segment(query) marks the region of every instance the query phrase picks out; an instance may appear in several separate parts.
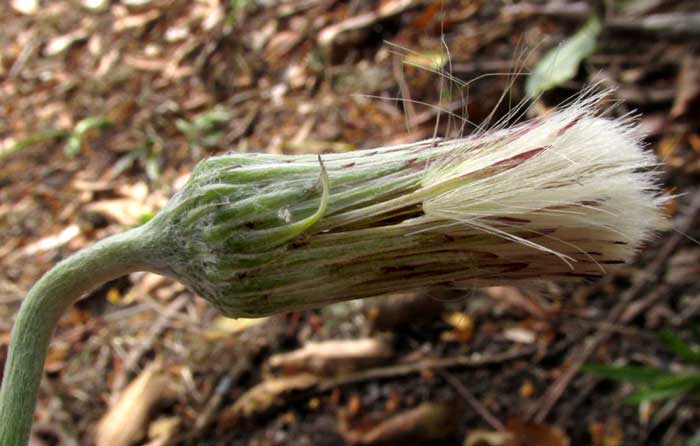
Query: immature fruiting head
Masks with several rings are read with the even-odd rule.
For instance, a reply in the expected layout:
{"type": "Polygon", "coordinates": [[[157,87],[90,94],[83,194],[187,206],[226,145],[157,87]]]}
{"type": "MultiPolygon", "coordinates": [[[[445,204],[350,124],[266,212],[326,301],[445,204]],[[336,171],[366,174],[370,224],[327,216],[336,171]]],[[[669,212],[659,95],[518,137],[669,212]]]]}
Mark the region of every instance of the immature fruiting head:
{"type": "Polygon", "coordinates": [[[519,126],[456,139],[438,140],[341,154],[288,156],[237,153],[202,161],[189,182],[152,224],[158,227],[168,270],[230,316],[257,316],[422,286],[449,284],[488,285],[522,280],[596,278],[611,266],[628,260],[643,241],[665,222],[659,209],[665,199],[659,195],[653,170],[656,160],[642,149],[632,121],[600,118],[593,110],[597,96],[546,117],[519,126]]]}

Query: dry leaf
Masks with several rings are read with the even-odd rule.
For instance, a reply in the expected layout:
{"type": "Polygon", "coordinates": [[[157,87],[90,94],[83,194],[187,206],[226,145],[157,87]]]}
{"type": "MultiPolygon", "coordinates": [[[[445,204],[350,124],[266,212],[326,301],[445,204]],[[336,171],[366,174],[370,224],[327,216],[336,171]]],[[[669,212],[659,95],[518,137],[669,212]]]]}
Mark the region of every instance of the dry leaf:
{"type": "Polygon", "coordinates": [[[80,5],[85,8],[94,12],[101,12],[107,9],[109,5],[109,0],[82,0],[80,5]]]}
{"type": "Polygon", "coordinates": [[[700,97],[700,57],[694,57],[689,55],[683,59],[677,83],[676,94],[672,109],[670,115],[675,118],[682,116],[691,108],[693,102],[700,97]]]}
{"type": "Polygon", "coordinates": [[[117,401],[101,419],[98,425],[96,435],[96,446],[128,446],[144,438],[152,409],[163,400],[171,397],[170,378],[163,372],[161,362],[156,360],[147,367],[123,392],[117,401]]]}
{"type": "Polygon", "coordinates": [[[116,33],[130,29],[139,28],[160,17],[161,13],[158,9],[152,9],[141,14],[129,15],[115,20],[113,24],[113,28],[116,33]]]}
{"type": "Polygon", "coordinates": [[[474,332],[474,322],[470,315],[460,312],[453,312],[445,316],[444,321],[452,327],[451,331],[443,333],[441,337],[443,341],[455,341],[467,343],[472,339],[474,332]]]}
{"type": "Polygon", "coordinates": [[[293,31],[281,31],[273,36],[268,43],[263,56],[268,63],[273,63],[278,62],[297,45],[299,44],[304,37],[303,34],[293,31]]]}
{"type": "Polygon", "coordinates": [[[345,440],[352,444],[365,445],[400,444],[405,446],[414,445],[422,445],[429,442],[450,438],[455,435],[458,425],[454,405],[442,402],[430,402],[422,404],[416,408],[399,413],[369,428],[360,429],[347,427],[345,422],[341,419],[340,431],[345,440]]]}
{"type": "Polygon", "coordinates": [[[674,133],[670,133],[663,136],[659,142],[657,143],[656,150],[659,157],[669,168],[681,168],[686,163],[682,155],[678,149],[681,147],[682,141],[682,136],[674,133]]]}
{"type": "Polygon", "coordinates": [[[509,340],[517,343],[526,344],[533,344],[536,340],[536,333],[530,330],[520,327],[512,327],[504,330],[503,334],[505,338],[509,340]]]}
{"type": "Polygon", "coordinates": [[[132,285],[128,292],[122,297],[121,302],[122,304],[126,305],[134,303],[137,299],[152,295],[158,290],[172,284],[174,280],[167,277],[151,273],[143,272],[139,272],[133,273],[129,276],[132,285]]]}
{"type": "Polygon", "coordinates": [[[508,420],[506,427],[508,431],[512,434],[513,442],[507,446],[570,446],[570,440],[558,427],[524,421],[517,418],[512,418],[508,420]]]}
{"type": "Polygon", "coordinates": [[[373,338],[351,340],[335,340],[318,343],[308,343],[302,348],[292,352],[274,355],[268,360],[266,366],[268,371],[274,373],[290,374],[305,372],[326,376],[349,373],[356,370],[379,364],[394,356],[394,352],[390,345],[381,339],[373,338]]]}
{"type": "Polygon", "coordinates": [[[130,199],[111,199],[109,200],[104,200],[93,203],[85,207],[85,211],[102,215],[113,221],[125,226],[130,226],[136,224],[142,216],[151,212],[143,205],[130,199]]]}
{"type": "Polygon", "coordinates": [[[465,446],[511,446],[513,443],[513,434],[506,431],[496,431],[474,430],[469,433],[465,441],[465,446]]]}
{"type": "Polygon", "coordinates": [[[44,55],[49,56],[54,56],[63,52],[76,42],[86,39],[89,35],[87,31],[83,29],[78,29],[70,33],[52,38],[47,44],[44,50],[44,55]]]}
{"type": "Polygon", "coordinates": [[[22,248],[20,252],[20,256],[32,256],[39,253],[49,251],[63,246],[72,240],[80,234],[80,229],[78,225],[72,225],[67,227],[58,234],[45,237],[33,243],[22,248]]]}
{"type": "Polygon", "coordinates": [[[524,421],[517,418],[510,418],[507,423],[505,431],[491,431],[475,430],[469,433],[465,441],[465,446],[570,446],[570,439],[557,427],[547,425],[524,421]]]}
{"type": "Polygon", "coordinates": [[[219,421],[218,433],[226,432],[234,426],[240,418],[248,418],[262,414],[270,410],[283,404],[286,395],[293,392],[306,390],[316,385],[319,379],[315,376],[308,374],[302,374],[291,377],[268,380],[260,383],[246,392],[230,407],[224,411],[219,421]]]}
{"type": "Polygon", "coordinates": [[[150,441],[144,444],[144,446],[165,446],[170,443],[177,433],[181,422],[180,418],[176,416],[171,417],[164,417],[156,420],[148,427],[148,437],[150,441]]]}
{"type": "Polygon", "coordinates": [[[39,0],[12,0],[11,5],[14,10],[22,14],[27,15],[32,15],[36,14],[39,8],[39,0]]]}
{"type": "Polygon", "coordinates": [[[212,323],[207,328],[205,335],[206,339],[210,340],[214,340],[238,334],[249,328],[257,325],[267,320],[269,317],[255,318],[229,318],[220,315],[216,317],[212,323]]]}
{"type": "Polygon", "coordinates": [[[591,438],[591,446],[624,446],[624,433],[620,419],[616,417],[612,417],[603,423],[599,422],[594,422],[589,425],[589,431],[591,438]]]}

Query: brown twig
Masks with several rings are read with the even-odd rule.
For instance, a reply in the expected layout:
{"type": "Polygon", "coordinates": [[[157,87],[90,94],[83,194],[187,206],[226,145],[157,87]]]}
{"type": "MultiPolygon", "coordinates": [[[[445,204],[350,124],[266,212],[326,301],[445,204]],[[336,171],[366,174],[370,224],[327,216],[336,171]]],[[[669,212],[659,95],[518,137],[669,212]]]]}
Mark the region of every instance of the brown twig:
{"type": "Polygon", "coordinates": [[[159,335],[167,328],[168,324],[174,315],[181,310],[188,301],[190,301],[190,296],[186,294],[182,294],[172,301],[154,324],[145,338],[136,348],[132,350],[124,361],[123,367],[115,379],[114,382],[112,395],[118,395],[121,390],[125,387],[129,376],[137,367],[140,360],[152,347],[159,335]]]}
{"type": "Polygon", "coordinates": [[[488,409],[479,402],[476,398],[460,381],[446,370],[438,370],[437,372],[453,387],[454,387],[456,391],[470,406],[478,414],[489,424],[491,428],[497,431],[505,431],[506,429],[504,424],[488,411],[488,409]]]}
{"type": "Polygon", "coordinates": [[[187,436],[188,439],[196,439],[213,423],[224,400],[229,394],[234,385],[246,371],[251,368],[251,361],[249,355],[247,354],[236,363],[233,370],[221,377],[206,404],[199,412],[194,424],[192,431],[187,436]]]}
{"type": "Polygon", "coordinates": [[[338,387],[366,381],[392,378],[414,374],[428,369],[465,368],[474,368],[488,366],[526,357],[535,353],[536,349],[531,346],[527,348],[514,350],[489,356],[477,355],[446,358],[432,358],[413,363],[374,368],[355,373],[329,379],[318,384],[317,390],[322,392],[338,387]]]}

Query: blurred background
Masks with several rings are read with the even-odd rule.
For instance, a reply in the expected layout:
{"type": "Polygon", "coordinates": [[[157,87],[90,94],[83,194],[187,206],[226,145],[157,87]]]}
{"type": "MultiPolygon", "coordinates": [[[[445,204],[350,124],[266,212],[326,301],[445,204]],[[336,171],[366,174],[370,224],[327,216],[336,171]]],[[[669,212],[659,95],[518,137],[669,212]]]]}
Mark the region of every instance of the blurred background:
{"type": "Polygon", "coordinates": [[[675,197],[666,209],[675,227],[643,249],[635,262],[595,283],[531,290],[503,287],[465,292],[432,289],[256,320],[225,319],[180,284],[151,274],[133,274],[96,290],[63,317],[49,352],[32,441],[37,445],[398,445],[539,446],[700,445],[698,343],[700,246],[698,175],[700,171],[700,6],[696,0],[517,1],[333,0],[3,0],[0,12],[0,361],[4,361],[14,314],[27,290],[54,263],[91,242],[149,220],[186,179],[199,159],[224,152],[319,153],[359,149],[464,133],[504,117],[515,105],[531,96],[528,112],[511,120],[538,116],[592,84],[611,89],[612,115],[636,113],[650,150],[657,153],[666,190],[675,197]]]}

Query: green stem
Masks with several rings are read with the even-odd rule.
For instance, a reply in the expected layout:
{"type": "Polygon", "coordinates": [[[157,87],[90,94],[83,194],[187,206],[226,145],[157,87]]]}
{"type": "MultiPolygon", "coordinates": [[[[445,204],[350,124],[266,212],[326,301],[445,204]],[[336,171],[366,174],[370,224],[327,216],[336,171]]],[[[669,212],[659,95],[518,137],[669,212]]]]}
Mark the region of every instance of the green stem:
{"type": "Polygon", "coordinates": [[[26,446],[29,437],[37,395],[49,342],[55,327],[63,311],[85,293],[108,281],[134,271],[155,269],[150,262],[150,238],[146,233],[146,227],[140,227],[106,239],[77,253],[58,264],[41,278],[29,292],[22,304],[12,331],[10,347],[0,394],[0,446],[26,446]]]}

